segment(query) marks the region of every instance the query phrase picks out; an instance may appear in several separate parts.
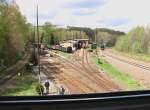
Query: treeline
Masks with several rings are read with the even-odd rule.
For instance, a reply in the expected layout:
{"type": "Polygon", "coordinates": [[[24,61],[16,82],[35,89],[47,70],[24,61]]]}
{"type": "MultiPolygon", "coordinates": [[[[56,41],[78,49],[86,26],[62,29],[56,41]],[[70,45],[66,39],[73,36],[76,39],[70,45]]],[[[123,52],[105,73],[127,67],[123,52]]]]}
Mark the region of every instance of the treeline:
{"type": "Polygon", "coordinates": [[[125,35],[125,33],[119,31],[115,31],[110,29],[100,28],[94,29],[83,27],[75,27],[69,26],[66,28],[60,28],[55,25],[51,24],[53,23],[47,22],[45,24],[40,27],[40,30],[41,42],[53,45],[56,44],[58,44],[62,42],[67,40],[78,39],[89,39],[94,42],[96,42],[100,44],[102,42],[104,42],[107,46],[111,46],[110,47],[115,45],[117,38],[122,35],[125,35]]]}
{"type": "Polygon", "coordinates": [[[76,27],[68,26],[67,28],[70,30],[77,31],[81,31],[85,32],[85,33],[88,37],[89,38],[93,40],[94,42],[94,39],[95,33],[93,29],[84,27],[76,27]]]}
{"type": "Polygon", "coordinates": [[[146,27],[148,28],[141,27],[137,27],[133,29],[128,33],[129,34],[120,37],[117,42],[115,48],[120,51],[126,52],[139,53],[150,54],[150,28],[146,27]]]}
{"type": "Polygon", "coordinates": [[[27,44],[28,40],[31,35],[31,30],[32,26],[26,22],[26,18],[23,16],[19,10],[18,6],[14,3],[7,3],[7,0],[0,0],[0,67],[5,66],[7,67],[8,66],[15,63],[18,60],[23,56],[25,52],[25,48],[27,44]]]}
{"type": "Polygon", "coordinates": [[[69,28],[65,29],[67,28],[61,28],[54,25],[48,22],[46,22],[43,26],[42,25],[40,29],[41,31],[41,41],[44,43],[51,44],[49,45],[59,44],[63,42],[68,40],[79,39],[83,39],[88,38],[88,37],[84,31],[78,30],[70,30],[69,28]]]}
{"type": "Polygon", "coordinates": [[[116,31],[109,29],[103,28],[100,28],[96,29],[97,38],[96,36],[97,41],[99,44],[100,45],[102,43],[106,43],[104,44],[108,47],[112,47],[115,46],[117,40],[121,35],[125,35],[125,33],[124,32],[116,31]]]}
{"type": "Polygon", "coordinates": [[[110,29],[102,28],[98,28],[94,29],[83,27],[67,27],[71,30],[74,30],[81,31],[85,32],[89,39],[90,38],[93,42],[97,42],[99,46],[102,42],[106,44],[106,46],[110,46],[108,47],[114,46],[116,42],[118,37],[122,35],[126,35],[125,34],[124,32],[116,31],[110,29]]]}

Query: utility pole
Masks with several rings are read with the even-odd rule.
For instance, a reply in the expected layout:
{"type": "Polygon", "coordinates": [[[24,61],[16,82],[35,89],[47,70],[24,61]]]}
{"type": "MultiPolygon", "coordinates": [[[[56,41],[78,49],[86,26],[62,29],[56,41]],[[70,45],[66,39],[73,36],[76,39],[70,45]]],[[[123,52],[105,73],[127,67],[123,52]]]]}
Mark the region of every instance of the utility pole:
{"type": "Polygon", "coordinates": [[[35,24],[34,27],[34,31],[33,38],[33,42],[34,54],[34,61],[36,56],[35,43],[35,34],[36,36],[35,31],[35,24]]]}
{"type": "Polygon", "coordinates": [[[42,91],[43,93],[41,86],[41,81],[40,70],[41,72],[40,63],[40,44],[39,31],[39,22],[38,13],[39,15],[38,8],[38,1],[37,4],[37,33],[38,45],[37,50],[38,50],[37,54],[38,62],[38,74],[39,82],[40,88],[39,86],[41,95],[43,94],[42,91]]]}
{"type": "Polygon", "coordinates": [[[35,26],[34,24],[33,33],[33,43],[32,41],[33,47],[33,61],[34,65],[37,65],[37,61],[36,58],[37,60],[36,55],[36,50],[35,45],[36,47],[35,43],[36,45],[35,38],[36,34],[35,33],[35,26]]]}
{"type": "Polygon", "coordinates": [[[98,55],[98,49],[97,51],[98,46],[97,41],[97,29],[96,27],[95,33],[95,37],[96,49],[96,55],[98,55]]]}
{"type": "Polygon", "coordinates": [[[95,43],[97,43],[97,27],[95,30],[95,43]]]}
{"type": "Polygon", "coordinates": [[[39,28],[38,24],[39,26],[38,13],[38,3],[37,6],[37,33],[38,45],[38,49],[37,47],[38,51],[38,60],[39,72],[39,76],[40,74],[40,43],[39,32],[39,28]]]}

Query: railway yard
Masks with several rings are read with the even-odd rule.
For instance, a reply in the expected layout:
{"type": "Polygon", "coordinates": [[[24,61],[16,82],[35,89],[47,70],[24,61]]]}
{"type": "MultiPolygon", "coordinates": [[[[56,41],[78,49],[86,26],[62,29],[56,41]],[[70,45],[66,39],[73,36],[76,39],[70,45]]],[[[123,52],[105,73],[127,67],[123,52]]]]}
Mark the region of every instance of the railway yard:
{"type": "Polygon", "coordinates": [[[114,92],[121,91],[122,89],[118,84],[105,74],[93,65],[89,59],[89,58],[91,55],[90,53],[83,49],[81,49],[73,54],[69,59],[67,58],[62,57],[58,55],[54,58],[52,59],[56,62],[57,67],[61,70],[59,71],[60,72],[56,71],[56,68],[52,70],[50,66],[51,64],[48,59],[49,58],[42,57],[43,60],[41,60],[42,64],[42,66],[45,66],[48,70],[47,75],[53,78],[55,82],[61,84],[67,89],[70,94],[82,94],[93,93],[97,93],[114,92]],[[59,63],[59,67],[58,65],[59,63]]]}
{"type": "MultiPolygon", "coordinates": [[[[89,48],[81,48],[71,53],[65,52],[58,49],[45,49],[46,53],[40,55],[40,64],[41,72],[40,76],[35,72],[37,74],[32,74],[32,77],[31,75],[26,73],[27,75],[23,75],[19,72],[21,72],[23,67],[21,66],[17,66],[21,68],[15,69],[14,70],[13,74],[5,74],[5,77],[1,76],[0,84],[1,86],[1,92],[3,88],[9,88],[15,81],[16,83],[16,79],[23,78],[23,81],[28,83],[29,81],[24,78],[33,77],[29,79],[33,81],[31,81],[34,85],[32,85],[32,89],[35,93],[35,81],[36,82],[40,81],[38,77],[41,77],[42,81],[41,82],[44,87],[44,83],[46,79],[50,81],[51,88],[48,95],[59,94],[59,90],[61,86],[65,89],[65,94],[81,94],[96,93],[100,93],[117,92],[131,90],[139,90],[149,89],[150,87],[149,75],[150,71],[149,62],[144,62],[135,60],[131,58],[126,57],[113,52],[111,50],[107,49],[103,51],[99,48],[92,52],[88,50],[91,48],[87,47],[89,48]],[[103,65],[102,62],[100,63],[97,59],[98,65],[94,62],[93,63],[92,58],[97,58],[101,61],[103,61],[104,60],[111,65],[112,70],[109,73],[109,68],[102,68],[103,65]],[[115,74],[116,75],[111,75],[111,74],[115,74]],[[119,75],[118,73],[119,70],[119,75]],[[8,87],[5,86],[7,85],[8,87]]],[[[27,60],[24,60],[19,62],[15,65],[20,65],[20,62],[24,62],[24,66],[27,62],[27,60]]],[[[11,71],[13,70],[10,67],[11,71]]]]}
{"type": "MultiPolygon", "coordinates": [[[[63,52],[59,50],[46,50],[47,54],[44,54],[40,56],[41,79],[43,80],[42,82],[43,84],[45,80],[49,80],[56,90],[50,90],[50,91],[49,95],[58,94],[59,94],[59,88],[60,86],[64,87],[65,91],[65,94],[81,94],[96,93],[100,93],[117,92],[131,90],[138,90],[139,88],[144,89],[149,89],[150,82],[149,81],[149,77],[147,77],[149,72],[149,63],[147,62],[137,61],[133,59],[122,56],[112,52],[110,49],[104,51],[106,52],[102,52],[101,49],[97,49],[97,51],[90,52],[88,47],[87,49],[81,48],[72,53],[63,52]],[[99,68],[92,60],[93,57],[98,58],[105,60],[111,65],[118,70],[124,72],[122,76],[121,77],[124,81],[125,82],[129,82],[126,80],[131,80],[130,85],[134,85],[135,81],[137,81],[136,87],[134,86],[130,88],[125,84],[123,84],[120,80],[120,79],[115,78],[119,76],[119,73],[117,76],[113,76],[109,74],[106,68],[99,68]],[[126,76],[125,74],[129,75],[130,77],[126,76]],[[43,76],[44,74],[44,78],[42,78],[43,76]]],[[[2,88],[4,87],[5,89],[5,85],[9,85],[13,84],[15,78],[19,79],[18,78],[18,72],[21,71],[16,69],[14,70],[17,71],[12,74],[5,75],[5,77],[1,77],[0,84],[2,88]]],[[[33,84],[38,81],[38,75],[37,75],[32,74],[30,81],[33,77],[34,82],[33,84]]],[[[22,78],[23,78],[27,76],[22,76],[22,78]]],[[[29,80],[25,80],[25,82],[27,81],[29,80]]],[[[113,72],[112,69],[111,72],[113,72]]]]}
{"type": "MultiPolygon", "coordinates": [[[[138,61],[134,59],[130,58],[124,56],[114,52],[110,49],[108,49],[98,48],[96,50],[96,45],[93,43],[92,45],[88,44],[88,39],[78,39],[74,41],[68,41],[69,43],[65,42],[65,43],[60,45],[54,46],[50,49],[45,46],[45,44],[41,46],[39,57],[39,61],[40,66],[35,66],[31,67],[31,71],[21,75],[25,68],[28,63],[30,54],[26,55],[24,59],[15,65],[23,65],[21,66],[16,66],[20,68],[16,68],[14,64],[14,70],[12,66],[9,71],[13,72],[12,75],[8,71],[7,74],[1,74],[0,79],[1,77],[0,83],[1,89],[0,93],[6,89],[12,86],[13,87],[9,89],[13,89],[16,84],[17,80],[20,79],[24,82],[33,82],[30,89],[34,92],[38,81],[44,87],[44,91],[46,91],[46,86],[45,88],[44,84],[47,79],[50,83],[49,95],[58,94],[60,93],[60,87],[63,87],[65,90],[64,94],[78,94],[99,93],[118,92],[122,91],[135,90],[145,90],[150,88],[150,79],[149,81],[150,66],[149,62],[138,61]],[[33,77],[28,81],[25,77],[33,77]],[[14,81],[15,85],[11,85],[14,81]],[[40,67],[40,75],[39,72],[39,68],[40,67]],[[95,59],[95,61],[92,60],[95,59]]],[[[21,88],[25,85],[20,85],[20,90],[21,88]]],[[[23,94],[27,94],[24,91],[23,94]]]]}
{"type": "MultiPolygon", "coordinates": [[[[69,10],[71,2],[66,1],[66,5],[60,3],[58,9],[68,9],[63,14],[63,10],[50,18],[51,11],[45,10],[47,13],[41,14],[44,10],[40,11],[42,7],[47,8],[37,1],[37,8],[30,12],[36,11],[36,13],[28,15],[36,15],[31,17],[25,14],[20,5],[18,0],[0,0],[0,73],[0,96],[36,96],[76,94],[111,93],[130,91],[137,91],[150,90],[150,26],[146,26],[147,19],[143,21],[144,25],[140,22],[135,22],[128,26],[126,25],[131,22],[123,19],[124,16],[119,18],[113,17],[109,18],[103,8],[95,10],[94,9],[94,17],[92,17],[91,13],[87,13],[93,6],[98,4],[93,2],[89,8],[81,3],[81,7],[80,9],[80,3],[71,4],[71,7],[77,6],[78,9],[69,10]],[[95,16],[95,15],[101,14],[105,17],[99,16],[95,16]],[[80,13],[80,10],[86,12],[80,13]],[[134,24],[134,28],[130,26],[134,24]],[[121,27],[125,24],[125,28],[121,27]],[[67,16],[65,14],[72,14],[67,16]],[[87,19],[88,15],[91,17],[87,19]],[[101,13],[101,9],[103,13],[101,13]]],[[[52,7],[52,13],[57,6],[52,7]]],[[[105,7],[110,5],[101,5],[105,7]]]]}

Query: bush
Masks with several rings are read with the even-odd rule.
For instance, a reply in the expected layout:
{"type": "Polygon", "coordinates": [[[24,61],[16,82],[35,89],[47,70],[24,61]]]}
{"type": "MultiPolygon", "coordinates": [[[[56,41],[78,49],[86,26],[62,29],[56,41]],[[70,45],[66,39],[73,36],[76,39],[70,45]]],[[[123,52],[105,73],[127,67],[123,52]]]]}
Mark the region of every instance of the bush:
{"type": "Polygon", "coordinates": [[[36,91],[39,95],[43,95],[44,89],[44,87],[40,84],[39,83],[36,87],[36,91]]]}

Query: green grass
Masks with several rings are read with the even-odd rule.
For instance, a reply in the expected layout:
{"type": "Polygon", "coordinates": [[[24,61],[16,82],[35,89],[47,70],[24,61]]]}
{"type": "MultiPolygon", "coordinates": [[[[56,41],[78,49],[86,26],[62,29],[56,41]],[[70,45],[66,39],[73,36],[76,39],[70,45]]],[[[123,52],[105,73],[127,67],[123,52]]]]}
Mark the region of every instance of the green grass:
{"type": "Polygon", "coordinates": [[[31,74],[27,73],[25,74],[27,75],[23,74],[22,76],[17,76],[13,79],[13,83],[8,86],[10,87],[3,88],[0,92],[0,96],[33,96],[38,95],[35,90],[37,82],[36,78],[35,80],[34,78],[31,74]]]}
{"type": "Polygon", "coordinates": [[[38,95],[35,90],[35,84],[30,84],[32,85],[26,85],[18,86],[16,89],[7,91],[4,95],[9,96],[34,96],[38,95]],[[23,87],[22,88],[22,86],[23,86],[23,87]]]}
{"type": "Polygon", "coordinates": [[[111,49],[113,52],[118,54],[119,53],[121,55],[131,58],[138,60],[149,62],[150,62],[150,55],[139,53],[134,53],[128,52],[129,53],[124,52],[121,52],[114,49],[111,49]]]}
{"type": "Polygon", "coordinates": [[[100,59],[101,63],[98,63],[98,59],[97,57],[93,57],[91,58],[92,62],[96,64],[98,68],[102,69],[110,76],[117,80],[122,84],[126,86],[128,89],[135,90],[141,90],[145,88],[136,80],[132,78],[132,77],[125,73],[123,73],[118,70],[111,65],[107,62],[104,60],[100,59]]]}

